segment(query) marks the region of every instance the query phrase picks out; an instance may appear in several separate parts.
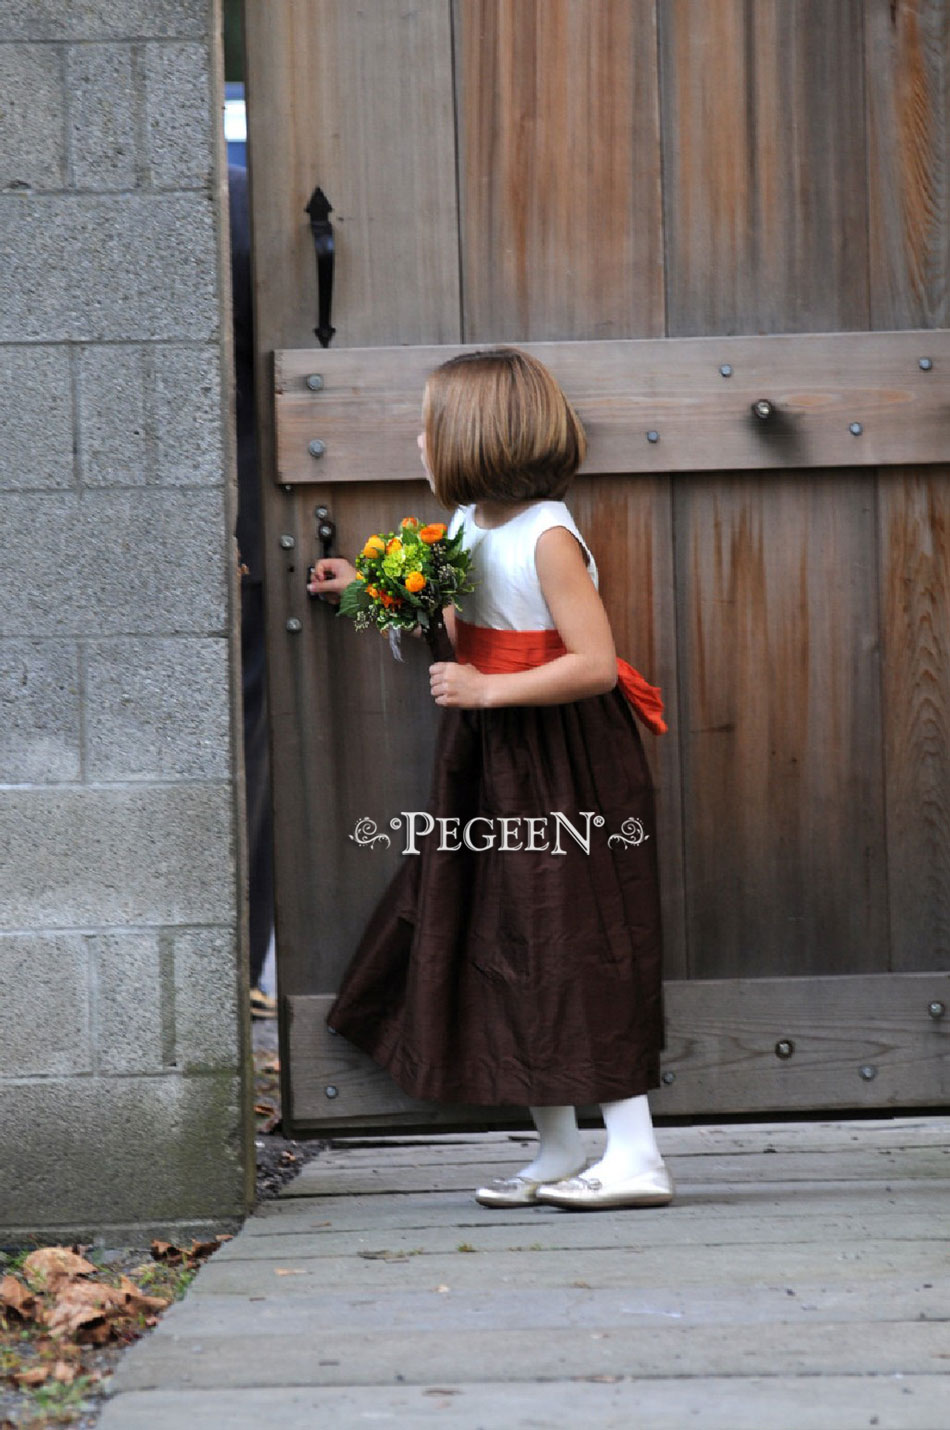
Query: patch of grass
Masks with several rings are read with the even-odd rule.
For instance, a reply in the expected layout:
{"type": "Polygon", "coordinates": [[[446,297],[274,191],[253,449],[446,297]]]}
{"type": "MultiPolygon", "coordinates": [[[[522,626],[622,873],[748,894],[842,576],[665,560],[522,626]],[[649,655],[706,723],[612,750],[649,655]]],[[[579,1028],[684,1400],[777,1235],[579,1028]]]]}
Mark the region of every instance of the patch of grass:
{"type": "Polygon", "coordinates": [[[80,1375],[70,1384],[51,1380],[40,1386],[25,1391],[28,1405],[42,1415],[42,1424],[68,1424],[74,1421],[83,1410],[91,1408],[87,1400],[97,1383],[91,1376],[80,1375]]]}

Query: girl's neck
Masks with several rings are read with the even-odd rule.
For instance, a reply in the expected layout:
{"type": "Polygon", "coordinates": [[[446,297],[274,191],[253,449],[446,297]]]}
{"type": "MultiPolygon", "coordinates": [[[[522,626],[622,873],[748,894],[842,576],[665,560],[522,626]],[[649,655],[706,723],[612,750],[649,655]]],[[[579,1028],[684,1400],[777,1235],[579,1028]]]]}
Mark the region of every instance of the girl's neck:
{"type": "Polygon", "coordinates": [[[507,502],[490,499],[476,502],[473,513],[475,524],[484,529],[492,529],[503,525],[533,505],[535,501],[507,502]]]}

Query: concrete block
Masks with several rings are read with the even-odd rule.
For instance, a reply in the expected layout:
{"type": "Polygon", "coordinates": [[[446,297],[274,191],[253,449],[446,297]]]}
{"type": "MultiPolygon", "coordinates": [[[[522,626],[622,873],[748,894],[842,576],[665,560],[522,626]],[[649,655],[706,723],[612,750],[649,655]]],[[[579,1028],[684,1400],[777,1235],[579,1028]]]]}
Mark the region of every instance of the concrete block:
{"type": "Polygon", "coordinates": [[[172,1074],[156,1077],[53,1079],[0,1086],[0,1124],[3,1128],[4,1155],[0,1160],[0,1231],[5,1227],[57,1228],[66,1234],[72,1229],[125,1221],[142,1223],[230,1217],[243,1211],[241,1094],[238,1079],[225,1074],[188,1077],[172,1074]]]}
{"type": "Polygon", "coordinates": [[[69,353],[67,347],[37,346],[33,347],[0,347],[0,490],[70,488],[74,481],[73,458],[73,409],[69,353]]]}
{"type": "Polygon", "coordinates": [[[54,783],[78,780],[81,776],[80,739],[80,692],[78,658],[75,643],[67,640],[31,641],[9,639],[0,641],[0,783],[54,783]]]}
{"type": "Polygon", "coordinates": [[[80,469],[83,482],[88,486],[145,484],[150,473],[149,446],[149,388],[152,381],[148,349],[137,344],[83,347],[80,354],[78,392],[80,438],[80,469]]]}
{"type": "Polygon", "coordinates": [[[0,40],[23,39],[46,40],[166,37],[200,38],[206,34],[211,8],[206,0],[126,0],[120,5],[114,0],[84,0],[79,4],[53,0],[4,0],[0,40]]]}
{"type": "Polygon", "coordinates": [[[38,927],[52,929],[82,926],[230,923],[234,919],[235,893],[232,792],[225,784],[179,786],[0,790],[0,927],[11,929],[38,927]]]}
{"type": "Polygon", "coordinates": [[[213,196],[208,192],[186,194],[25,197],[0,203],[0,249],[6,257],[0,276],[0,341],[182,339],[211,340],[218,332],[219,317],[216,288],[217,260],[213,196]]]}
{"type": "Polygon", "coordinates": [[[0,45],[0,190],[39,189],[62,189],[66,174],[64,83],[62,54],[48,45],[0,45]]]}
{"type": "Polygon", "coordinates": [[[96,1014],[96,1067],[100,1073],[159,1072],[163,1066],[162,968],[160,936],[157,932],[119,931],[88,936],[96,1014]]]}
{"type": "Polygon", "coordinates": [[[4,614],[4,629],[11,635],[199,634],[222,633],[227,627],[226,572],[229,544],[222,491],[169,492],[144,490],[24,495],[12,494],[4,500],[4,561],[0,563],[0,609],[4,614]]]}
{"type": "Polygon", "coordinates": [[[110,189],[131,189],[138,183],[140,163],[136,140],[137,79],[133,69],[131,46],[112,44],[75,46],[68,51],[68,74],[70,147],[73,186],[79,188],[110,189]]]}
{"type": "Polygon", "coordinates": [[[198,348],[176,345],[153,348],[156,451],[156,478],[160,483],[191,485],[223,483],[225,475],[224,463],[220,356],[216,344],[198,348]]]}
{"type": "MultiPolygon", "coordinates": [[[[20,934],[0,935],[0,986],[3,990],[3,1034],[0,1038],[0,1076],[60,1075],[88,1073],[92,1068],[89,1031],[88,958],[85,939],[79,934],[20,934]]],[[[10,1154],[5,1135],[3,1160],[10,1154]]]]}
{"type": "Polygon", "coordinates": [[[238,991],[239,974],[237,937],[233,928],[214,929],[204,928],[174,933],[175,1064],[186,1071],[237,1069],[240,1047],[238,991]]]}
{"type": "Polygon", "coordinates": [[[184,638],[149,638],[100,641],[87,647],[85,688],[87,777],[94,781],[192,778],[227,779],[231,768],[228,692],[227,644],[224,637],[184,638]]]}
{"type": "Polygon", "coordinates": [[[146,118],[151,186],[158,188],[181,188],[201,186],[208,182],[211,170],[213,122],[211,112],[211,88],[207,47],[199,44],[147,44],[144,54],[146,118]]]}

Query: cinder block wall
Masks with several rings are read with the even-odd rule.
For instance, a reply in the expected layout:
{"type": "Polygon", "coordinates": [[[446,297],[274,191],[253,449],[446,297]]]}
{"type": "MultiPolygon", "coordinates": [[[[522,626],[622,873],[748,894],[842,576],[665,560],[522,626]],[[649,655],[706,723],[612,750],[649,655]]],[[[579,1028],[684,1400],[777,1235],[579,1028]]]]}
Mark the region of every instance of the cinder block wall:
{"type": "Polygon", "coordinates": [[[242,947],[237,842],[235,581],[229,395],[228,297],[217,5],[210,0],[6,0],[0,12],[0,1016],[0,1235],[9,1240],[33,1232],[122,1236],[163,1228],[217,1224],[245,1208],[247,1147],[243,1092],[242,947]]]}

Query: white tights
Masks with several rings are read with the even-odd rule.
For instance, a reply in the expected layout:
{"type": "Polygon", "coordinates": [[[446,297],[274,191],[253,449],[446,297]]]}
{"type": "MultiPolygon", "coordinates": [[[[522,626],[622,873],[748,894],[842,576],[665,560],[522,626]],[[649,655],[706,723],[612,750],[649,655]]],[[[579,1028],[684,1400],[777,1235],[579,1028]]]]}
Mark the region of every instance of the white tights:
{"type": "MultiPolygon", "coordinates": [[[[607,1143],[603,1157],[584,1174],[595,1176],[605,1183],[627,1179],[661,1167],[662,1160],[656,1143],[647,1096],[642,1095],[600,1105],[607,1132],[607,1143]]],[[[567,1106],[529,1108],[539,1135],[539,1146],[536,1158],[518,1174],[532,1180],[555,1181],[572,1175],[578,1171],[585,1159],[574,1108],[567,1106]]]]}

